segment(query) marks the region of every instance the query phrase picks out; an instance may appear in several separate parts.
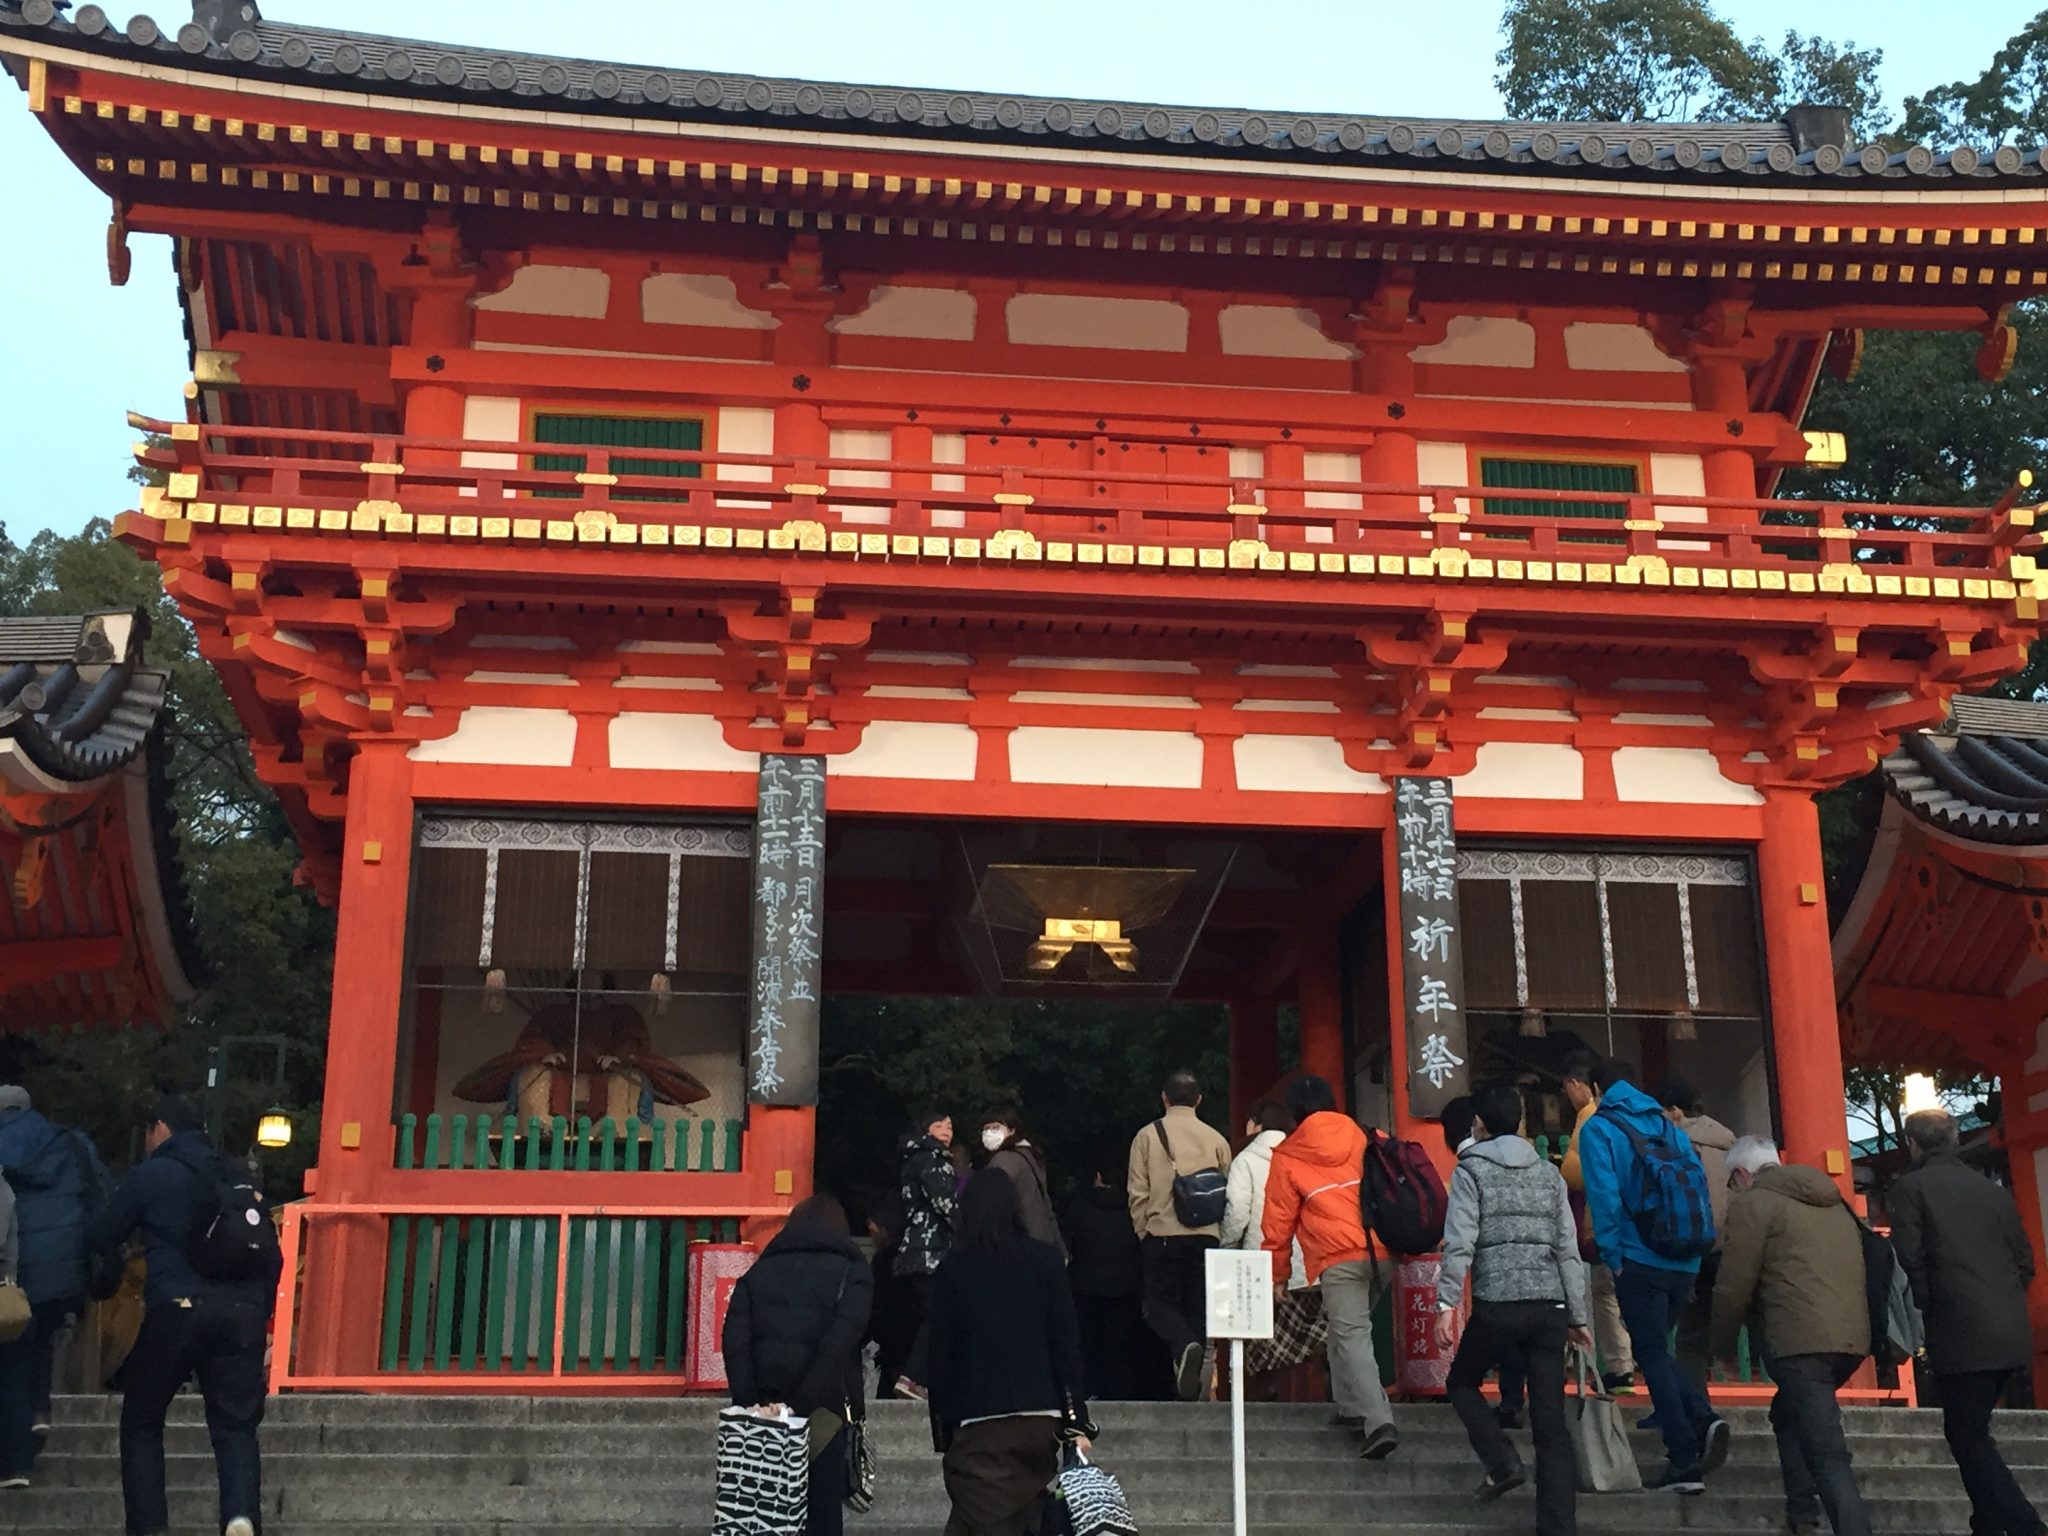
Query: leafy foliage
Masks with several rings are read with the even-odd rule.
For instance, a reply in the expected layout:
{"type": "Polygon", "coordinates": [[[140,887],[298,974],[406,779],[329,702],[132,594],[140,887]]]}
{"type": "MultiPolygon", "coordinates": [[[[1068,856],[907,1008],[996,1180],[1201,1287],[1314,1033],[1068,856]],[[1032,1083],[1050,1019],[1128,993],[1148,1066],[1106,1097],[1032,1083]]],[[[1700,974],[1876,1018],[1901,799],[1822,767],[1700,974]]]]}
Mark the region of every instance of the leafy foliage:
{"type": "Polygon", "coordinates": [[[1777,51],[1761,40],[1745,41],[1702,0],[1506,0],[1496,82],[1509,113],[1519,118],[1618,122],[1773,119],[1791,106],[1806,103],[1846,107],[1859,133],[1875,133],[1885,121],[1875,75],[1883,54],[1789,31],[1777,51]]]}
{"type": "Polygon", "coordinates": [[[1957,81],[1906,99],[1901,131],[1916,141],[1939,144],[1994,143],[2008,139],[2032,141],[2048,137],[2048,10],[2042,11],[1995,54],[1988,68],[1975,81],[1957,81]]]}
{"type": "MultiPolygon", "coordinates": [[[[294,1041],[285,1100],[298,1114],[293,1149],[268,1165],[277,1188],[289,1192],[309,1162],[316,1134],[333,940],[333,918],[291,882],[299,854],[273,797],[256,779],[239,722],[211,666],[198,655],[194,636],[161,589],[155,569],[112,538],[108,523],[96,520],[72,538],[45,529],[24,546],[13,543],[0,525],[0,615],[61,614],[120,607],[141,608],[151,619],[145,659],[172,673],[171,699],[164,726],[176,843],[202,963],[198,997],[163,1036],[132,1032],[9,1043],[15,1064],[42,1107],[90,1130],[112,1158],[132,1156],[136,1120],[155,1092],[168,1088],[191,1091],[202,1085],[207,1051],[224,1036],[279,1033],[294,1041]]],[[[238,1055],[230,1062],[227,1137],[230,1147],[246,1146],[259,1115],[276,1096],[267,1079],[251,1084],[235,1075],[249,1064],[238,1055]]]]}

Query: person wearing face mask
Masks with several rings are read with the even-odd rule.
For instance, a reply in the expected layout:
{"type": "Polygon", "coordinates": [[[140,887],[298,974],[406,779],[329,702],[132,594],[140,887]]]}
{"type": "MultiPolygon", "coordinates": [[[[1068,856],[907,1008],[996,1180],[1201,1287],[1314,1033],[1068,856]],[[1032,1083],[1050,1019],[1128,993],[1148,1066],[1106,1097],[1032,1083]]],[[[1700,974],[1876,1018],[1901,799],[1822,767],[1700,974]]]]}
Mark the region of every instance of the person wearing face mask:
{"type": "Polygon", "coordinates": [[[1023,1134],[1020,1117],[1014,1110],[1003,1108],[984,1116],[980,1140],[987,1159],[984,1166],[1002,1173],[1015,1185],[1027,1232],[1032,1240],[1049,1244],[1066,1259],[1066,1249],[1049,1193],[1043,1155],[1023,1134]]]}

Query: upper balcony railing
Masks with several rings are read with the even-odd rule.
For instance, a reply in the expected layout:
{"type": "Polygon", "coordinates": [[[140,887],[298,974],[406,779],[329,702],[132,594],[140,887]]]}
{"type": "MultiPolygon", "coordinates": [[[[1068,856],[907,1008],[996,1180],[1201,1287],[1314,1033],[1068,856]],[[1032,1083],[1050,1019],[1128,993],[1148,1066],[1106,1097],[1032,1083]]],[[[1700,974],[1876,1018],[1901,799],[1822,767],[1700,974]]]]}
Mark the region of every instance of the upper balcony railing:
{"type": "Polygon", "coordinates": [[[2031,559],[2014,568],[2013,553],[2034,548],[2034,507],[2021,504],[2026,475],[1989,508],[1713,496],[1682,491],[1583,491],[1269,477],[1202,476],[1010,466],[391,436],[262,427],[188,427],[134,416],[133,425],[173,440],[137,453],[169,477],[161,508],[201,523],[350,533],[654,543],[619,530],[648,524],[775,530],[795,521],[853,539],[856,552],[901,553],[900,538],[982,539],[1010,530],[1046,544],[1215,548],[1255,539],[1271,551],[1305,552],[1324,571],[1330,556],[1426,557],[1438,548],[1463,548],[1472,559],[1681,564],[1711,572],[1850,570],[1882,578],[2031,577],[2031,559]],[[580,458],[582,470],[533,468],[537,460],[580,458]]]}

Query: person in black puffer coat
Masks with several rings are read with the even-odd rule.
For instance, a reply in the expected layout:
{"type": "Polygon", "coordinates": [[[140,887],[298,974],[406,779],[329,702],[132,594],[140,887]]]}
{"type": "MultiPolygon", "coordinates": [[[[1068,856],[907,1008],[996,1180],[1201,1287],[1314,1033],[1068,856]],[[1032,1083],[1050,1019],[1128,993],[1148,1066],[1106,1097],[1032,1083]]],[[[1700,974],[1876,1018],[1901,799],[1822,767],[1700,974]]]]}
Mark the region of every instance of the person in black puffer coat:
{"type": "Polygon", "coordinates": [[[1140,1244],[1131,1223],[1123,1181],[1125,1158],[1120,1148],[1100,1159],[1091,1187],[1077,1191],[1064,1210],[1062,1225],[1070,1260],[1069,1277],[1079,1322],[1088,1396],[1101,1401],[1161,1399],[1171,1394],[1171,1374],[1164,1348],[1141,1322],[1142,1269],[1140,1244]]]}
{"type": "Polygon", "coordinates": [[[19,1282],[32,1309],[31,1325],[17,1341],[0,1350],[0,1478],[31,1473],[49,1426],[53,1355],[57,1337],[89,1301],[93,1265],[87,1242],[87,1226],[111,1195],[111,1182],[94,1148],[82,1134],[54,1124],[33,1108],[27,1089],[13,1085],[0,1086],[0,1166],[15,1197],[19,1228],[19,1282]]]}
{"type": "MultiPolygon", "coordinates": [[[[801,1418],[825,1413],[840,1422],[860,1419],[865,1411],[860,1355],[873,1295],[873,1279],[865,1259],[852,1242],[844,1211],[831,1195],[815,1195],[800,1204],[733,1291],[724,1327],[723,1352],[733,1404],[750,1408],[780,1405],[801,1418]]],[[[838,1423],[825,1421],[832,1433],[821,1446],[814,1430],[806,1533],[810,1536],[841,1536],[849,1469],[838,1423]]]]}
{"type": "Polygon", "coordinates": [[[952,1158],[953,1126],[950,1114],[935,1108],[921,1112],[899,1144],[899,1189],[904,1221],[893,1265],[894,1275],[907,1280],[918,1320],[909,1353],[899,1378],[882,1384],[904,1397],[925,1398],[929,1331],[926,1323],[932,1278],[952,1246],[958,1187],[952,1158]]]}

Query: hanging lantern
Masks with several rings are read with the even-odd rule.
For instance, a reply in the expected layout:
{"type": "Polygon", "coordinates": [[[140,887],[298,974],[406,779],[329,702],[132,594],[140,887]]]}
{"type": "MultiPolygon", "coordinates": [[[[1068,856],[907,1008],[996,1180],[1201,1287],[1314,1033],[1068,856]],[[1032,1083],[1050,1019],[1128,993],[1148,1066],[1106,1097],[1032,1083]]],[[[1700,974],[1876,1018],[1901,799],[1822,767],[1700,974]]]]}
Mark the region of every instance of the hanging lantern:
{"type": "Polygon", "coordinates": [[[290,1145],[293,1135],[293,1126],[289,1112],[280,1106],[274,1106],[259,1119],[255,1139],[258,1146],[273,1150],[285,1148],[290,1145]]]}
{"type": "Polygon", "coordinates": [[[650,979],[649,990],[653,997],[653,1010],[656,1015],[662,1015],[667,1012],[672,996],[672,985],[669,977],[663,973],[657,973],[650,979]]]}
{"type": "Polygon", "coordinates": [[[484,1008],[487,1013],[498,1014],[504,1012],[506,997],[506,974],[503,968],[492,968],[486,972],[484,980],[484,1008]]]}
{"type": "Polygon", "coordinates": [[[1692,1009],[1680,1009],[1673,1015],[1669,1028],[1669,1036],[1671,1040],[1691,1042],[1697,1039],[1696,1019],[1692,1009]]]}
{"type": "Polygon", "coordinates": [[[1547,1037],[1547,1018],[1543,1009],[1535,1007],[1527,1007],[1522,1010],[1519,1031],[1521,1037],[1538,1039],[1547,1037]]]}

